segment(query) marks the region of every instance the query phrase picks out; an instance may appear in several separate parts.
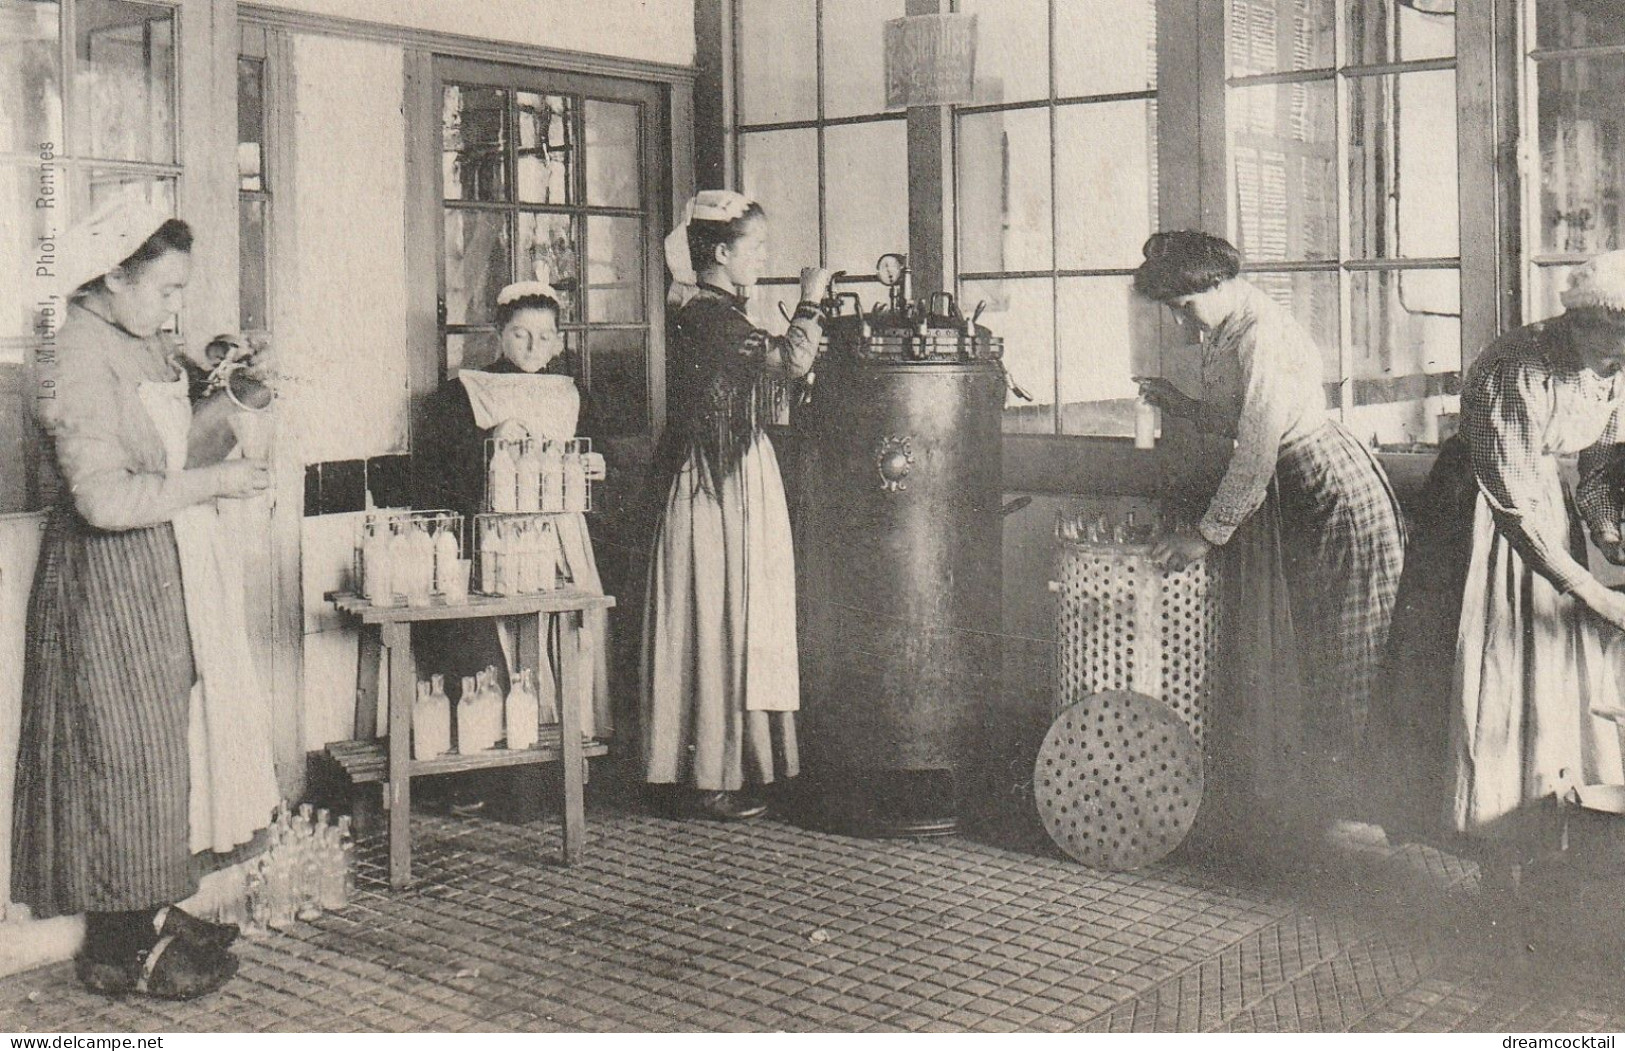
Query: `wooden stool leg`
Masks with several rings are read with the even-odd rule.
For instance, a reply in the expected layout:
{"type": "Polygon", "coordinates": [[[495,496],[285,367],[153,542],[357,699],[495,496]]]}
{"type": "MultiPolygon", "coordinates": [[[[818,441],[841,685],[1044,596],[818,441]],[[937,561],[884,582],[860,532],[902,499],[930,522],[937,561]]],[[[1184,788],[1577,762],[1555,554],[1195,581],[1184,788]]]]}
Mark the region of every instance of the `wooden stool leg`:
{"type": "MultiPolygon", "coordinates": [[[[579,691],[581,611],[573,610],[558,614],[560,630],[560,728],[564,791],[562,862],[568,866],[580,859],[584,842],[584,755],[579,691]]],[[[539,617],[538,621],[545,625],[546,618],[539,617]]]]}
{"type": "Polygon", "coordinates": [[[381,629],[375,625],[362,625],[359,634],[354,723],[354,738],[361,740],[377,737],[377,709],[381,644],[381,629]]]}
{"type": "Polygon", "coordinates": [[[383,645],[389,656],[389,776],[387,794],[389,809],[390,881],[392,888],[404,888],[411,880],[410,801],[412,706],[415,694],[414,668],[410,645],[409,625],[401,623],[390,623],[383,626],[383,645]]]}

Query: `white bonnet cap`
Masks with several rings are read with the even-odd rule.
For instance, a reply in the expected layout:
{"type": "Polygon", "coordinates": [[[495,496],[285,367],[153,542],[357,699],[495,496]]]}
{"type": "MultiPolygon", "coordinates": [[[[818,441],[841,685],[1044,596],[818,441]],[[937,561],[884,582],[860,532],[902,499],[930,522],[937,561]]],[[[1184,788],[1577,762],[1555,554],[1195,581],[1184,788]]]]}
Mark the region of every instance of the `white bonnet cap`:
{"type": "Polygon", "coordinates": [[[1594,308],[1625,312],[1625,250],[1616,250],[1592,258],[1571,272],[1567,288],[1561,293],[1561,301],[1565,309],[1594,308]]]}
{"type": "Polygon", "coordinates": [[[132,255],[166,222],[173,217],[167,212],[151,204],[137,191],[132,189],[107,201],[86,219],[70,228],[59,241],[55,292],[67,300],[83,285],[107,274],[132,255]]]}
{"type": "Polygon", "coordinates": [[[675,282],[681,285],[695,285],[698,279],[693,269],[688,238],[688,225],[693,220],[730,222],[745,214],[753,203],[748,197],[731,190],[705,190],[696,194],[687,204],[680,223],[665,240],[665,253],[667,265],[675,282]]]}

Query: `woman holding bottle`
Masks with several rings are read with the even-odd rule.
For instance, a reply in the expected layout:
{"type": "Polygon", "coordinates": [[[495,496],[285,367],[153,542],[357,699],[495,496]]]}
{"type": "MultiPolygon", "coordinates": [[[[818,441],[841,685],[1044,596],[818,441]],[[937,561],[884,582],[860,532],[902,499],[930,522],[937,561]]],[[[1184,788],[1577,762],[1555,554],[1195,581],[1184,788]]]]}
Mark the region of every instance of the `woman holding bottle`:
{"type": "MultiPolygon", "coordinates": [[[[486,492],[491,476],[486,444],[494,441],[496,455],[507,460],[516,493],[521,470],[536,485],[537,501],[526,510],[570,510],[563,506],[541,507],[540,473],[548,467],[539,444],[592,436],[597,426],[590,399],[584,399],[575,381],[580,372],[578,357],[567,349],[559,325],[561,309],[557,291],[541,281],[508,284],[497,296],[495,314],[501,357],[480,368],[465,367],[428,397],[413,448],[414,505],[421,509],[446,509],[464,515],[466,558],[474,554],[474,515],[486,510],[486,492]]],[[[460,700],[462,680],[495,667],[497,687],[505,695],[510,690],[509,667],[494,620],[432,622],[413,625],[413,644],[421,675],[444,675],[447,694],[454,705],[460,700]]],[[[591,703],[581,705],[587,735],[606,738],[612,731],[608,670],[607,615],[598,610],[588,616],[586,633],[593,651],[582,688],[591,690],[591,703]]],[[[561,555],[576,586],[589,590],[603,589],[585,519],[579,511],[554,518],[561,555]]],[[[580,466],[588,477],[603,477],[603,460],[596,453],[580,466]]],[[[517,496],[510,502],[499,496],[500,510],[520,510],[517,496]]],[[[561,474],[567,466],[562,457],[552,456],[552,467],[561,474]]]]}
{"type": "Polygon", "coordinates": [[[189,456],[195,437],[187,377],[165,326],[179,306],[191,269],[192,230],[133,195],[116,199],[62,237],[58,271],[67,316],[57,335],[57,366],[40,419],[64,486],[46,526],[28,610],[22,717],[14,812],[12,897],[42,917],[86,913],[86,937],[75,968],[82,983],[100,992],[186,999],[214,990],[236,972],[237,960],[227,949],[237,929],[191,917],[176,904],[195,892],[200,874],[267,825],[277,800],[266,695],[254,677],[232,540],[217,516],[216,500],[254,496],[271,484],[262,461],[189,456]]]}
{"type": "Polygon", "coordinates": [[[1224,663],[1233,687],[1214,719],[1212,757],[1217,801],[1238,806],[1241,821],[1284,820],[1288,827],[1333,832],[1355,813],[1354,761],[1363,750],[1372,685],[1385,644],[1403,561],[1403,525],[1397,501],[1377,459],[1347,429],[1327,415],[1319,349],[1291,313],[1239,276],[1241,256],[1229,242],[1199,231],[1159,232],[1148,241],[1133,283],[1138,294],[1167,306],[1200,333],[1201,396],[1194,398],[1163,379],[1142,381],[1145,397],[1171,414],[1235,442],[1221,481],[1193,532],[1158,542],[1153,555],[1175,570],[1217,549],[1226,550],[1224,663]]]}
{"type": "Polygon", "coordinates": [[[668,426],[656,455],[654,482],[663,496],[653,546],[644,623],[643,750],[647,781],[682,815],[738,821],[766,812],[759,788],[799,772],[794,713],[799,707],[793,552],[785,494],[776,455],[766,432],[774,379],[804,376],[811,368],[821,336],[821,301],[831,275],[820,268],[802,270],[801,302],[785,336],[773,336],[750,321],[742,293],[757,283],[766,262],[767,222],[760,205],[730,190],[698,193],[665,246],[677,303],[669,318],[668,426]]]}

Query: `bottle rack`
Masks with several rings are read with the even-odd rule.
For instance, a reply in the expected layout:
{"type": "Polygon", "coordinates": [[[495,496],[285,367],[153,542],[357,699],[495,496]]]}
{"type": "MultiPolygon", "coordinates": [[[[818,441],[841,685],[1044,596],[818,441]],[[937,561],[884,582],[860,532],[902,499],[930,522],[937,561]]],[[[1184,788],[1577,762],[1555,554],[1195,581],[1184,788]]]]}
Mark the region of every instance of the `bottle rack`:
{"type": "Polygon", "coordinates": [[[475,543],[474,576],[470,589],[478,594],[492,596],[540,594],[555,591],[573,582],[560,543],[558,515],[550,513],[519,514],[511,513],[483,513],[475,517],[475,543]]]}
{"type": "Polygon", "coordinates": [[[449,592],[455,597],[459,590],[452,579],[455,573],[468,571],[464,561],[465,522],[463,514],[444,510],[367,512],[360,520],[354,547],[353,573],[357,592],[375,606],[429,606],[437,599],[445,601],[449,592]]]}
{"type": "Polygon", "coordinates": [[[593,481],[588,477],[588,460],[593,454],[591,438],[576,437],[562,440],[528,438],[520,439],[486,439],[484,443],[485,487],[483,508],[491,514],[586,513],[593,510],[593,481]]]}

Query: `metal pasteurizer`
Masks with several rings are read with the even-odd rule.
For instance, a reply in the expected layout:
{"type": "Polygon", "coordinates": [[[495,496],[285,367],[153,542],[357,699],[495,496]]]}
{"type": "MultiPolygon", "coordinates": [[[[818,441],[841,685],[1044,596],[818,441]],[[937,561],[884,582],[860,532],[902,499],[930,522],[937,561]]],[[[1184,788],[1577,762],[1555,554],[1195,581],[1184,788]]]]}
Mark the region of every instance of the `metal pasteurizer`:
{"type": "Polygon", "coordinates": [[[891,298],[865,313],[854,292],[834,293],[826,304],[826,342],[816,366],[813,392],[794,417],[800,449],[796,523],[799,577],[802,683],[803,817],[821,827],[873,837],[948,834],[958,830],[960,788],[982,719],[992,716],[1001,681],[1001,415],[1009,383],[1001,361],[1002,342],[962,313],[946,292],[916,303],[902,256],[884,256],[876,269],[891,298]]]}

